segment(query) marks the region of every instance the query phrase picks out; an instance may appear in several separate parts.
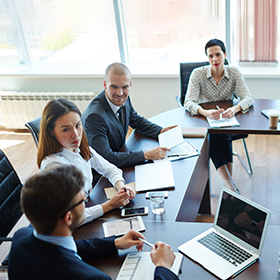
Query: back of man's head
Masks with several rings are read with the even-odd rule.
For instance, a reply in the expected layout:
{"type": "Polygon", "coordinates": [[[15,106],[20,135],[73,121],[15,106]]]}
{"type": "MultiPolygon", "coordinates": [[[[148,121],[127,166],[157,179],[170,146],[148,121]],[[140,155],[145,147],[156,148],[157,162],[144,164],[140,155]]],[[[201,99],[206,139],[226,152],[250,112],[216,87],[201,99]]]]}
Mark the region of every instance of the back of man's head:
{"type": "Polygon", "coordinates": [[[28,179],[22,189],[21,196],[21,206],[23,211],[38,233],[48,235],[52,233],[61,217],[73,204],[74,198],[84,185],[84,178],[82,173],[74,166],[69,165],[67,166],[61,166],[47,169],[35,175],[28,179]]]}
{"type": "Polygon", "coordinates": [[[131,74],[129,68],[124,64],[120,62],[116,62],[111,64],[106,68],[105,73],[105,81],[108,82],[109,78],[109,73],[114,74],[120,76],[125,75],[129,75],[131,78],[131,74]]]}

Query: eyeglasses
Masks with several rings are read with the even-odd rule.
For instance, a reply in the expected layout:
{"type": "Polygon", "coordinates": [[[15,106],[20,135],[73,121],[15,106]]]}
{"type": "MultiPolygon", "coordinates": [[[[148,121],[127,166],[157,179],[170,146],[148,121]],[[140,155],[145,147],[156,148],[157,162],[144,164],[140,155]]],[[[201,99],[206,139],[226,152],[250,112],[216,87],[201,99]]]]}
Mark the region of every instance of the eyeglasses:
{"type": "Polygon", "coordinates": [[[84,198],[80,201],[78,202],[66,211],[61,217],[62,220],[66,214],[70,211],[74,209],[76,207],[84,202],[87,202],[89,197],[89,193],[87,192],[85,192],[85,194],[84,198]]]}

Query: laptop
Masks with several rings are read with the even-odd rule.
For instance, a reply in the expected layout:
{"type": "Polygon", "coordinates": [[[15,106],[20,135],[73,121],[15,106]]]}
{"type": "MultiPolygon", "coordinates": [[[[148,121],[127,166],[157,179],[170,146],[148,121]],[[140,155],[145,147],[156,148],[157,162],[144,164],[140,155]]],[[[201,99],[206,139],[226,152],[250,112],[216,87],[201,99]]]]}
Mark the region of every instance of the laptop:
{"type": "Polygon", "coordinates": [[[201,265],[220,279],[227,279],[230,277],[234,277],[252,264],[257,261],[262,251],[265,238],[270,217],[270,211],[254,202],[225,188],[222,188],[213,227],[187,242],[178,247],[179,251],[186,255],[201,265]]]}

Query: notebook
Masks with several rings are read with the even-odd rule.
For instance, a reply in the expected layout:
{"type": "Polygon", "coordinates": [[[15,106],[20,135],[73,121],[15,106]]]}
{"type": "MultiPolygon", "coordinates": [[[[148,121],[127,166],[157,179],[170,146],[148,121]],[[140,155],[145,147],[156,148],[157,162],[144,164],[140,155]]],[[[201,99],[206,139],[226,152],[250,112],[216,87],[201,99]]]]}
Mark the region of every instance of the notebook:
{"type": "Polygon", "coordinates": [[[175,186],[175,184],[173,172],[172,165],[170,161],[163,161],[159,163],[152,163],[140,165],[135,165],[135,190],[138,192],[143,191],[156,190],[173,187],[175,186]]]}
{"type": "MultiPolygon", "coordinates": [[[[150,252],[139,252],[135,253],[131,253],[127,255],[116,279],[117,280],[154,280],[154,273],[155,267],[151,260],[150,256],[150,252]]],[[[172,266],[171,269],[177,276],[179,273],[183,258],[183,255],[179,253],[175,253],[176,257],[172,266]]]]}
{"type": "Polygon", "coordinates": [[[161,133],[158,135],[159,145],[161,147],[166,147],[170,149],[172,151],[167,151],[167,155],[164,159],[154,160],[154,162],[160,162],[164,160],[168,160],[171,161],[198,156],[200,153],[194,145],[187,141],[184,141],[181,127],[179,125],[165,132],[161,133]]]}
{"type": "Polygon", "coordinates": [[[227,189],[222,188],[213,227],[187,242],[178,247],[179,251],[186,255],[201,265],[219,278],[224,279],[235,276],[252,264],[257,261],[262,251],[270,216],[270,210],[267,209],[250,200],[227,189]]]}
{"type": "Polygon", "coordinates": [[[215,120],[207,117],[207,120],[211,128],[215,128],[230,127],[235,127],[240,126],[239,122],[237,121],[236,117],[228,118],[222,118],[222,116],[219,120],[215,120]]]}

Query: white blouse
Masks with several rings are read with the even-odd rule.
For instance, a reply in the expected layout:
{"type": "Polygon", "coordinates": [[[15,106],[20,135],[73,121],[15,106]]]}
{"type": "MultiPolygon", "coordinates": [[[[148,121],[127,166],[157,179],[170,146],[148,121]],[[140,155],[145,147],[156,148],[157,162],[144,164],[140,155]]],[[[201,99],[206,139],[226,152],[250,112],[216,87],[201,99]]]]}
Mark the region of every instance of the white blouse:
{"type": "MultiPolygon", "coordinates": [[[[84,190],[87,192],[92,189],[92,182],[93,178],[91,169],[93,168],[99,173],[108,179],[114,187],[117,181],[124,181],[122,174],[122,170],[117,168],[116,166],[110,163],[100,155],[93,149],[89,147],[92,155],[90,160],[86,161],[80,154],[80,149],[78,148],[73,152],[64,148],[61,152],[52,154],[46,157],[42,160],[40,170],[44,170],[48,166],[59,164],[74,165],[78,167],[82,172],[84,176],[85,180],[84,190]]],[[[91,207],[85,208],[85,219],[84,223],[87,223],[103,215],[103,209],[100,204],[91,207]]]]}

